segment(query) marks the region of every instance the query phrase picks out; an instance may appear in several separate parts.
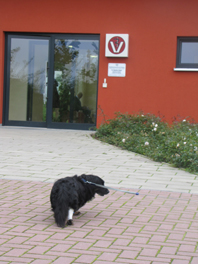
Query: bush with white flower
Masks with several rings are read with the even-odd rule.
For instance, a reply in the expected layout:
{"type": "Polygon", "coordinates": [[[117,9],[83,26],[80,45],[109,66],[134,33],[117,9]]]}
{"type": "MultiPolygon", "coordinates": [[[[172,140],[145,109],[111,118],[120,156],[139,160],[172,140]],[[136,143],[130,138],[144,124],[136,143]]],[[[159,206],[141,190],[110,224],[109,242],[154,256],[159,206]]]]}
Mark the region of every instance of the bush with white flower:
{"type": "Polygon", "coordinates": [[[106,142],[130,151],[144,155],[156,161],[169,163],[176,167],[185,169],[194,173],[198,173],[198,124],[188,118],[182,119],[175,118],[173,123],[170,125],[161,118],[150,114],[140,113],[133,115],[117,113],[114,118],[107,121],[97,129],[93,137],[106,142]]]}

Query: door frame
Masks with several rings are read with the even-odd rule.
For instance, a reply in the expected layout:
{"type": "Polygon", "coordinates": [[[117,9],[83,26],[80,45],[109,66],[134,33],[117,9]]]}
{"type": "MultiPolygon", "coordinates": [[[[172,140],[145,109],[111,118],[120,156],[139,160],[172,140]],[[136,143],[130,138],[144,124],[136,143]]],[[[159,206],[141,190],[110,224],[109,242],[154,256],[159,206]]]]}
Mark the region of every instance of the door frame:
{"type": "MultiPolygon", "coordinates": [[[[85,123],[70,123],[56,122],[52,122],[52,113],[53,93],[54,71],[54,47],[55,39],[60,38],[67,38],[87,40],[98,40],[100,47],[100,36],[97,34],[55,34],[57,33],[52,34],[42,33],[44,34],[30,33],[13,33],[7,32],[9,33],[5,33],[5,48],[4,71],[4,79],[3,114],[3,120],[2,125],[9,126],[39,127],[48,128],[64,129],[85,130],[93,129],[96,125],[97,119],[97,113],[96,115],[95,124],[85,123]],[[10,54],[11,46],[11,38],[15,38],[38,39],[49,40],[49,46],[48,59],[49,57],[48,66],[48,83],[47,94],[46,117],[46,121],[41,122],[29,121],[12,121],[8,120],[9,108],[9,98],[10,76],[10,60],[11,52],[10,54]]],[[[98,82],[97,80],[96,97],[96,114],[97,112],[98,90],[98,82]]],[[[99,53],[98,55],[98,64],[97,79],[98,81],[99,69],[99,53]]]]}

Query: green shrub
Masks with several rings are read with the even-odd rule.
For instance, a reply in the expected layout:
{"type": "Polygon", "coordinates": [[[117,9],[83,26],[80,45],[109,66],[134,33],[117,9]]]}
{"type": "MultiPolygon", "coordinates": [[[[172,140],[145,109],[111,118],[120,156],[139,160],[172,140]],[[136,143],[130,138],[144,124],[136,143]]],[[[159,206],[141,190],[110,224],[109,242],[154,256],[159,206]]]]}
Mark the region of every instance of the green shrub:
{"type": "Polygon", "coordinates": [[[193,173],[198,173],[198,125],[190,120],[174,121],[171,126],[160,118],[150,114],[141,114],[133,115],[117,113],[115,118],[109,120],[99,127],[96,131],[94,137],[100,140],[127,150],[144,155],[156,161],[169,163],[176,167],[185,169],[193,173]]]}

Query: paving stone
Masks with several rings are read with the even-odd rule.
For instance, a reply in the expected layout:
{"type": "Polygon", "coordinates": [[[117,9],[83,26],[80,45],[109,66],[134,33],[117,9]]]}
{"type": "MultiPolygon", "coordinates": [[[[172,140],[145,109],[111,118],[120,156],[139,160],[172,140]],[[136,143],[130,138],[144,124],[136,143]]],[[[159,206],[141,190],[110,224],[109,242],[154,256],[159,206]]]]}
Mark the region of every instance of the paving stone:
{"type": "Polygon", "coordinates": [[[118,256],[119,255],[114,253],[110,252],[112,253],[108,252],[110,253],[102,253],[102,255],[100,255],[99,259],[98,257],[98,260],[102,260],[106,262],[107,261],[112,261],[113,262],[118,256]]]}
{"type": "Polygon", "coordinates": [[[109,184],[122,187],[123,186],[132,188],[135,182],[139,179],[140,183],[134,185],[138,188],[144,188],[176,191],[193,192],[198,193],[198,189],[193,187],[191,183],[196,184],[195,176],[184,171],[171,167],[165,164],[154,162],[140,155],[119,149],[115,147],[93,139],[90,135],[94,132],[87,131],[61,130],[40,129],[8,127],[0,126],[0,136],[3,140],[0,143],[0,157],[2,157],[0,164],[1,169],[0,172],[1,177],[5,179],[11,179],[52,182],[60,177],[66,176],[64,171],[67,171],[70,176],[76,173],[83,173],[84,170],[97,173],[109,184]],[[115,172],[118,177],[113,177],[115,172]],[[134,172],[131,172],[132,167],[134,172]]]}
{"type": "Polygon", "coordinates": [[[85,131],[36,129],[23,128],[0,127],[0,156],[0,263],[18,264],[25,263],[43,264],[52,263],[81,263],[108,264],[113,262],[117,263],[150,264],[178,264],[198,264],[197,240],[198,234],[198,216],[197,212],[198,196],[198,176],[171,167],[167,164],[156,163],[146,158],[97,141],[90,137],[91,132],[85,131]],[[139,196],[111,190],[108,196],[102,197],[97,195],[95,199],[83,207],[80,216],[74,218],[74,225],[62,229],[55,225],[53,215],[50,209],[49,195],[53,182],[59,178],[85,172],[96,173],[104,179],[107,185],[140,193],[139,196]]]}

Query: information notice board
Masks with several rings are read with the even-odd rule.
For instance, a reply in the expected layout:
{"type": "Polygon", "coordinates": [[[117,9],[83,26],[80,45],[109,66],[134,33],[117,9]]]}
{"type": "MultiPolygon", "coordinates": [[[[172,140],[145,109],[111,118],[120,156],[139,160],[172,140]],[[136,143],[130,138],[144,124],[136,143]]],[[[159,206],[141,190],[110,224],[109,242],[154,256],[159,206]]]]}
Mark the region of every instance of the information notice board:
{"type": "Polygon", "coordinates": [[[125,77],[126,75],[126,64],[124,63],[108,63],[108,76],[113,77],[125,77]]]}

